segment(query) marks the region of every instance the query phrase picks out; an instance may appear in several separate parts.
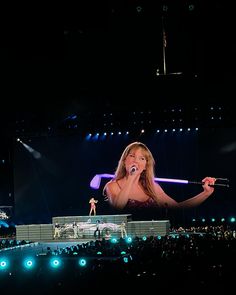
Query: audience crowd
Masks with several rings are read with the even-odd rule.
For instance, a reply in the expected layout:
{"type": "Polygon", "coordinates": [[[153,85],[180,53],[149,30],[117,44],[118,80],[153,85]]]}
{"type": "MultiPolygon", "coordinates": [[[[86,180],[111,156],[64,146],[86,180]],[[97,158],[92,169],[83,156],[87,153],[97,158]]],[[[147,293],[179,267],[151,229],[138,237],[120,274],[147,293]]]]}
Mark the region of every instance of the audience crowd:
{"type": "MultiPolygon", "coordinates": [[[[235,230],[229,226],[215,226],[193,227],[187,229],[180,227],[171,229],[170,235],[162,236],[136,237],[129,240],[122,238],[116,240],[103,238],[63,248],[52,249],[48,248],[46,254],[36,257],[38,264],[34,271],[22,270],[21,265],[16,264],[15,269],[10,271],[1,271],[0,277],[4,278],[1,285],[11,291],[23,286],[25,290],[42,293],[46,293],[51,291],[63,293],[72,288],[78,291],[86,291],[94,288],[109,291],[125,291],[129,288],[137,293],[142,290],[152,290],[166,294],[190,294],[202,292],[225,291],[233,287],[236,273],[236,239],[235,230]],[[48,260],[55,257],[63,260],[63,268],[49,270],[46,266],[48,260]],[[81,257],[85,259],[86,265],[82,266],[77,263],[81,257]]],[[[1,250],[5,247],[12,246],[13,242],[2,239],[0,243],[1,250]]]]}

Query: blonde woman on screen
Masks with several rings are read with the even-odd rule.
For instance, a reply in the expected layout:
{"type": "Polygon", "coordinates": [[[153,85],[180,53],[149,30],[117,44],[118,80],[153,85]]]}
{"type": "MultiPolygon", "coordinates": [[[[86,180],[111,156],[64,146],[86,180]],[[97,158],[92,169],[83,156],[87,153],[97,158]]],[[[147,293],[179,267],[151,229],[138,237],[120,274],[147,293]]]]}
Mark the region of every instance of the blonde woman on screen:
{"type": "Polygon", "coordinates": [[[214,187],[213,186],[216,180],[214,177],[205,177],[202,181],[203,185],[202,186],[203,190],[198,194],[192,197],[185,199],[184,201],[178,202],[167,194],[155,180],[154,169],[155,161],[151,152],[145,144],[140,142],[133,142],[126,147],[122,154],[117,167],[114,178],[107,183],[104,188],[104,194],[112,207],[119,209],[130,208],[156,207],[175,208],[189,208],[197,206],[204,202],[214,191],[214,187]]]}

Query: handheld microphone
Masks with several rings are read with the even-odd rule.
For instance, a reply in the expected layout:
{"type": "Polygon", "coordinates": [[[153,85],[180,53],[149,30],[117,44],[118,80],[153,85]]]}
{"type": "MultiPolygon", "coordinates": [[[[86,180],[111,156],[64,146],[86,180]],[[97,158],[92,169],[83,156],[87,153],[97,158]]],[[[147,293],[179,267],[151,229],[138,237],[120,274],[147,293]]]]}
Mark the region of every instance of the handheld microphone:
{"type": "Polygon", "coordinates": [[[130,169],[130,173],[131,175],[135,173],[137,171],[137,167],[136,166],[132,166],[130,169]]]}

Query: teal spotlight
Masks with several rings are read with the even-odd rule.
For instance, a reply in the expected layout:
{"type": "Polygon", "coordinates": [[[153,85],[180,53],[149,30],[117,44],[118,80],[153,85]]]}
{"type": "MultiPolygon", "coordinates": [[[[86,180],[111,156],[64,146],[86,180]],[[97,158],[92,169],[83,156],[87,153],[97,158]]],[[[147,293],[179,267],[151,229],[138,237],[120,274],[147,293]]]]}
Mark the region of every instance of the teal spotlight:
{"type": "Polygon", "coordinates": [[[145,237],[144,235],[142,238],[143,241],[146,241],[147,239],[146,235],[145,237]]]}
{"type": "Polygon", "coordinates": [[[132,242],[132,238],[130,237],[126,237],[126,241],[127,243],[131,243],[132,242]]]}
{"type": "Polygon", "coordinates": [[[23,262],[23,264],[24,268],[29,270],[34,268],[35,264],[35,260],[32,258],[25,258],[23,262]]]}
{"type": "Polygon", "coordinates": [[[126,253],[126,251],[121,251],[121,255],[125,255],[126,253]]]}
{"type": "Polygon", "coordinates": [[[111,241],[113,243],[117,243],[117,239],[116,238],[112,238],[111,241]]]}
{"type": "Polygon", "coordinates": [[[206,221],[205,218],[202,218],[202,222],[204,223],[206,221]]]}
{"type": "Polygon", "coordinates": [[[215,222],[215,218],[211,218],[211,221],[214,222],[215,222]]]}
{"type": "Polygon", "coordinates": [[[82,258],[78,260],[80,261],[78,262],[81,267],[85,267],[87,263],[86,259],[82,258]]]}
{"type": "Polygon", "coordinates": [[[231,223],[235,222],[235,217],[231,217],[230,220],[230,222],[233,222],[231,223]]]}
{"type": "Polygon", "coordinates": [[[61,265],[61,260],[58,258],[51,258],[50,261],[50,266],[55,269],[59,268],[61,265]]]}
{"type": "Polygon", "coordinates": [[[123,257],[123,259],[124,263],[128,263],[129,262],[128,257],[123,257]]]}
{"type": "Polygon", "coordinates": [[[8,269],[9,265],[9,262],[7,258],[0,258],[0,270],[4,270],[8,269]]]}
{"type": "Polygon", "coordinates": [[[221,218],[221,222],[224,222],[225,220],[225,218],[221,218]]]}
{"type": "Polygon", "coordinates": [[[157,237],[158,240],[161,240],[161,236],[159,234],[157,237]]]}

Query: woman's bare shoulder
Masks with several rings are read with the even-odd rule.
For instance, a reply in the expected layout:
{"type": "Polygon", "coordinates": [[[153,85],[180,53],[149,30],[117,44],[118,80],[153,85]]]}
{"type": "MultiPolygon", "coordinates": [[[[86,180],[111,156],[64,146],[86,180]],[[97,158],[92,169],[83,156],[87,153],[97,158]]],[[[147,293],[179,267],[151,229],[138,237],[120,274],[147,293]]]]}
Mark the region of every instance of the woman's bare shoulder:
{"type": "Polygon", "coordinates": [[[112,190],[118,191],[116,190],[121,189],[121,187],[119,181],[118,181],[114,179],[110,180],[105,186],[105,190],[108,191],[112,191],[110,190],[114,191],[112,190]]]}
{"type": "Polygon", "coordinates": [[[113,179],[111,180],[108,182],[107,181],[106,187],[113,187],[119,185],[117,181],[118,180],[113,179]]]}

